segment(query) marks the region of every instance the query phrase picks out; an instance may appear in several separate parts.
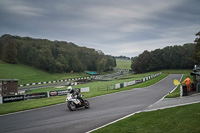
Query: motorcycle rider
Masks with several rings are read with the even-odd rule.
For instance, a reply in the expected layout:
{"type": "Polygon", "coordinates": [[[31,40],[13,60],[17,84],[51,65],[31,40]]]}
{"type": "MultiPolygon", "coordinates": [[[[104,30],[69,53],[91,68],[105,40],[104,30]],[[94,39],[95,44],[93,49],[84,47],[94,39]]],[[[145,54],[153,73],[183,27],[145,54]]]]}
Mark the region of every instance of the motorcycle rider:
{"type": "Polygon", "coordinates": [[[68,88],[68,92],[73,95],[73,96],[81,101],[81,103],[79,104],[80,106],[82,102],[83,104],[84,105],[85,104],[84,101],[81,96],[78,89],[74,90],[70,85],[68,88]]]}

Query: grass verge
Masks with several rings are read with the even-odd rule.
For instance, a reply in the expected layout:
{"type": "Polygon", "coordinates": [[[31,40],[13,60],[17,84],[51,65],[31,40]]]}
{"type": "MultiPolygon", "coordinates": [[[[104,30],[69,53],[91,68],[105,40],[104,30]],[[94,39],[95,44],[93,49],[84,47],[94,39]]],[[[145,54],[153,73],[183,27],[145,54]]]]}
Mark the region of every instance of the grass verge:
{"type": "MultiPolygon", "coordinates": [[[[113,93],[121,91],[129,90],[135,88],[140,88],[149,86],[154,84],[164,78],[169,74],[178,73],[184,73],[188,74],[190,71],[191,70],[164,70],[161,75],[153,79],[149,80],[145,82],[130,86],[126,87],[116,90],[111,89],[109,90],[104,90],[98,91],[98,86],[104,86],[104,87],[112,85],[110,84],[114,85],[116,83],[122,83],[139,79],[159,72],[154,72],[141,74],[131,75],[128,76],[128,80],[125,76],[125,79],[119,79],[112,81],[99,81],[87,84],[84,84],[76,86],[77,88],[84,87],[90,87],[90,91],[89,93],[85,93],[85,98],[93,97],[97,96],[102,95],[113,93]]],[[[66,96],[58,96],[54,97],[46,98],[32,100],[28,100],[10,103],[2,104],[0,104],[0,114],[5,114],[19,111],[32,109],[34,108],[38,108],[51,105],[62,103],[66,102],[65,101],[66,96]]],[[[67,87],[65,88],[57,89],[54,87],[49,87],[47,88],[43,88],[31,91],[31,93],[44,92],[50,91],[67,89],[67,87]]]]}
{"type": "Polygon", "coordinates": [[[116,59],[116,64],[117,64],[116,68],[125,69],[131,69],[131,60],[130,60],[116,59]]]}
{"type": "MultiPolygon", "coordinates": [[[[62,103],[66,102],[65,101],[66,96],[54,96],[56,97],[45,98],[30,100],[21,101],[17,102],[1,104],[0,105],[1,111],[0,109],[0,114],[4,114],[16,112],[26,110],[43,107],[46,106],[62,103]]],[[[99,85],[106,84],[110,85],[110,81],[108,84],[106,81],[102,82],[97,82],[86,84],[84,84],[76,86],[77,88],[84,87],[90,87],[90,92],[88,93],[82,93],[86,96],[83,98],[88,98],[103,95],[113,93],[121,91],[130,90],[130,89],[144,87],[154,84],[167,76],[167,74],[161,74],[161,75],[153,79],[149,80],[145,82],[130,86],[115,90],[116,89],[112,89],[107,91],[104,90],[100,91],[99,92],[97,86],[99,85]]],[[[31,91],[31,93],[45,92],[53,90],[56,90],[55,87],[50,87],[46,88],[43,88],[31,91]]],[[[122,83],[127,80],[117,80],[112,82],[118,82],[119,84],[119,81],[122,83]]],[[[60,89],[59,90],[67,89],[66,88],[68,87],[60,89]]],[[[139,76],[145,76],[145,74],[143,74],[139,76]]],[[[138,75],[137,78],[139,77],[138,75]]]]}
{"type": "Polygon", "coordinates": [[[199,133],[200,131],[199,120],[200,122],[200,103],[189,105],[188,105],[177,107],[166,109],[148,112],[144,112],[136,114],[123,120],[122,120],[110,125],[96,131],[93,132],[96,133],[114,133],[118,132],[123,133],[169,133],[199,133]]]}
{"type": "MultiPolygon", "coordinates": [[[[180,82],[182,83],[186,78],[187,77],[188,77],[192,80],[190,81],[193,82],[193,78],[190,74],[191,70],[180,70],[182,71],[177,71],[178,74],[183,74],[183,76],[180,82]]],[[[166,96],[166,98],[175,98],[180,96],[180,85],[178,85],[178,86],[174,92],[169,94],[169,95],[166,96]]]]}
{"type": "Polygon", "coordinates": [[[21,84],[32,83],[43,82],[57,80],[72,78],[83,77],[89,76],[87,74],[83,73],[72,73],[74,74],[66,73],[53,73],[55,74],[48,73],[44,71],[28,66],[21,64],[11,64],[5,63],[0,61],[0,79],[19,79],[19,85],[21,84]]]}

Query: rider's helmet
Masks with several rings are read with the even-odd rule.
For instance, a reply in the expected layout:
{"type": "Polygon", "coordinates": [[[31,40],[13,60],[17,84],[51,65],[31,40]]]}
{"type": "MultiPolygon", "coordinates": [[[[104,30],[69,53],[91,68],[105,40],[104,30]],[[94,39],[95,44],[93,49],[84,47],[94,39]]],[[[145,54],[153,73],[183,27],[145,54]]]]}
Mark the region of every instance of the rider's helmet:
{"type": "Polygon", "coordinates": [[[71,86],[68,87],[68,92],[71,92],[73,90],[71,86]]]}

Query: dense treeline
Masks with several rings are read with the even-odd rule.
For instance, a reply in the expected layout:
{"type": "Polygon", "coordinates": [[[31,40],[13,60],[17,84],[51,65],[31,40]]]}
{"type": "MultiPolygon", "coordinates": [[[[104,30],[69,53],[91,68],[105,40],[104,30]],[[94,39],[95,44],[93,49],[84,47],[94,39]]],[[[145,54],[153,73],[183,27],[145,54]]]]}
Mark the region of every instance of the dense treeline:
{"type": "Polygon", "coordinates": [[[115,56],[115,60],[116,59],[129,60],[130,60],[130,57],[122,56],[123,55],[119,56],[115,56]]]}
{"type": "Polygon", "coordinates": [[[165,69],[191,69],[193,68],[195,64],[200,64],[200,32],[199,32],[196,34],[197,38],[195,39],[195,43],[185,44],[182,46],[168,46],[162,49],[157,49],[153,51],[149,52],[150,51],[145,51],[137,57],[132,58],[132,62],[131,67],[136,73],[142,73],[150,71],[165,69]]]}
{"type": "Polygon", "coordinates": [[[197,34],[196,32],[196,38],[194,42],[195,42],[195,49],[194,54],[194,58],[198,63],[200,66],[200,30],[197,34]]]}
{"type": "Polygon", "coordinates": [[[45,39],[35,39],[28,37],[23,37],[7,35],[4,35],[0,37],[0,59],[1,59],[6,62],[11,63],[20,63],[35,67],[50,72],[81,72],[86,70],[95,71],[105,71],[113,69],[116,65],[116,61],[115,58],[109,55],[103,55],[105,54],[101,51],[97,51],[94,49],[84,47],[80,47],[74,44],[75,43],[60,41],[52,41],[45,39]]]}

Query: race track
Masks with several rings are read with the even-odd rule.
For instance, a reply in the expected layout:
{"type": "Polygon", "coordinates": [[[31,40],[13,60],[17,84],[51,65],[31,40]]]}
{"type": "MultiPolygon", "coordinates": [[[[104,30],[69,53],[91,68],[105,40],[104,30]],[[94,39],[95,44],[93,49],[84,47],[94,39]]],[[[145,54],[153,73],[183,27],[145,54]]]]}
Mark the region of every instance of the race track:
{"type": "Polygon", "coordinates": [[[28,111],[7,115],[0,116],[0,133],[83,133],[101,126],[108,123],[125,116],[144,109],[159,100],[176,86],[173,85],[173,79],[180,79],[182,75],[178,74],[171,74],[163,80],[151,86],[143,88],[139,88],[107,95],[91,98],[88,99],[91,105],[91,109],[80,109],[76,111],[69,111],[66,104],[62,104],[28,111]]]}

